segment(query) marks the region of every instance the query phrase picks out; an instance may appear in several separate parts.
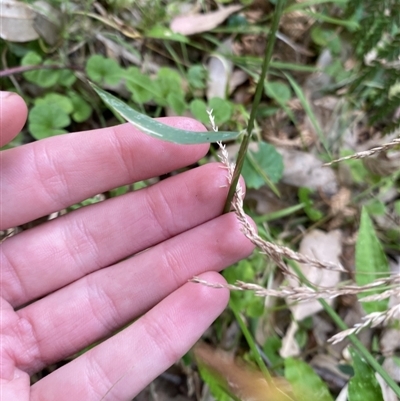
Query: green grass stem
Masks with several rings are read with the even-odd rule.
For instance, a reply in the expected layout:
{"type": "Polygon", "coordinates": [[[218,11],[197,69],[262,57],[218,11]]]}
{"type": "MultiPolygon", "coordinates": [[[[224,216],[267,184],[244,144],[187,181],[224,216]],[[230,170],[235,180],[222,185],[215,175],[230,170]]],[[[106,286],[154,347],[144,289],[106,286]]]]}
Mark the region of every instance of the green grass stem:
{"type": "Polygon", "coordinates": [[[241,143],[232,180],[223,212],[228,213],[231,207],[231,203],[234,195],[246,155],[254,125],[257,109],[261,99],[264,88],[264,83],[270,64],[276,37],[276,33],[278,30],[281,17],[286,0],[278,0],[276,4],[275,10],[269,35],[269,38],[264,57],[260,77],[257,85],[253,103],[252,106],[248,125],[244,136],[241,143]]]}

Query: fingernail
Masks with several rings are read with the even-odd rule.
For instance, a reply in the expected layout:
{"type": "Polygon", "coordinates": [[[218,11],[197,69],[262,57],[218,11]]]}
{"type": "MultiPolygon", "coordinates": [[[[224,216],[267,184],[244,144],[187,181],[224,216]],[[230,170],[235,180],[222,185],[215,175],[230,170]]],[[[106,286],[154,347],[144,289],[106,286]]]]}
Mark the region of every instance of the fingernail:
{"type": "Polygon", "coordinates": [[[12,95],[13,92],[4,91],[0,91],[0,98],[4,98],[2,99],[9,97],[11,95],[12,95]]]}

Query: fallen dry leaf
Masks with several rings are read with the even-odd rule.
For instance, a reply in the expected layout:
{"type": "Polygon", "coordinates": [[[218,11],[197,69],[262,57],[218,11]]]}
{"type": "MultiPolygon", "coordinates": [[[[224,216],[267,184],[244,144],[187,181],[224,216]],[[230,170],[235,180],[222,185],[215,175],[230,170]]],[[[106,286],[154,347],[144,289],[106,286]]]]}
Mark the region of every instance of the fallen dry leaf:
{"type": "Polygon", "coordinates": [[[290,385],[283,377],[275,377],[269,382],[260,371],[256,370],[248,364],[235,358],[230,354],[221,350],[217,350],[204,343],[198,343],[194,348],[194,355],[199,365],[204,367],[209,371],[225,385],[226,390],[233,394],[242,401],[296,401],[291,391],[290,385]]]}
{"type": "Polygon", "coordinates": [[[45,1],[40,0],[33,3],[32,8],[35,13],[34,24],[34,28],[47,43],[53,46],[60,40],[60,33],[62,26],[62,14],[60,10],[53,7],[45,1]]]}
{"type": "Polygon", "coordinates": [[[220,9],[216,11],[208,13],[202,14],[182,15],[175,18],[171,21],[170,28],[173,31],[185,35],[192,35],[204,32],[207,32],[215,28],[221,24],[225,19],[242,8],[242,5],[232,5],[220,9]]]}
{"type": "Polygon", "coordinates": [[[321,191],[330,197],[338,191],[338,184],[333,169],[327,167],[323,167],[323,162],[313,155],[305,152],[289,149],[277,147],[277,151],[282,155],[284,164],[284,170],[282,180],[283,183],[297,187],[306,187],[315,190],[321,191]]]}
{"type": "Polygon", "coordinates": [[[13,42],[25,42],[35,40],[39,38],[39,35],[34,28],[34,23],[35,13],[27,4],[13,0],[0,0],[0,38],[13,42]]]}
{"type": "MultiPolygon", "coordinates": [[[[341,265],[339,258],[342,251],[342,246],[341,241],[342,235],[341,231],[336,230],[326,233],[320,230],[312,230],[304,236],[300,246],[299,252],[304,255],[323,261],[341,265]]],[[[299,356],[301,351],[295,338],[298,327],[297,322],[317,313],[323,309],[318,300],[308,300],[299,302],[288,307],[293,315],[294,321],[291,323],[282,340],[282,346],[280,350],[280,354],[283,358],[299,356]]],[[[305,264],[299,264],[301,270],[304,276],[312,283],[317,286],[326,287],[332,287],[339,283],[340,279],[340,272],[326,269],[322,269],[305,264]]],[[[289,285],[294,286],[299,286],[298,282],[294,277],[288,276],[289,285]]],[[[327,302],[332,305],[333,301],[328,299],[327,302]]]]}
{"type": "MultiPolygon", "coordinates": [[[[319,260],[336,264],[341,265],[339,257],[342,251],[342,234],[340,230],[336,230],[326,233],[320,230],[312,230],[303,237],[300,245],[299,252],[304,255],[312,257],[319,260]]],[[[340,272],[326,269],[322,269],[305,264],[299,264],[303,275],[312,283],[317,286],[326,287],[333,287],[340,282],[340,272]]],[[[295,320],[299,321],[322,310],[322,307],[318,300],[312,300],[298,303],[290,307],[295,320]]],[[[297,286],[299,282],[289,275],[288,280],[290,285],[297,286]]],[[[333,300],[327,300],[328,303],[332,305],[333,300]]]]}
{"type": "Polygon", "coordinates": [[[232,54],[232,40],[227,40],[220,45],[216,51],[216,54],[211,55],[208,59],[207,66],[208,75],[206,96],[208,100],[212,98],[217,97],[224,99],[226,98],[230,79],[233,69],[233,62],[222,54],[232,54]]]}

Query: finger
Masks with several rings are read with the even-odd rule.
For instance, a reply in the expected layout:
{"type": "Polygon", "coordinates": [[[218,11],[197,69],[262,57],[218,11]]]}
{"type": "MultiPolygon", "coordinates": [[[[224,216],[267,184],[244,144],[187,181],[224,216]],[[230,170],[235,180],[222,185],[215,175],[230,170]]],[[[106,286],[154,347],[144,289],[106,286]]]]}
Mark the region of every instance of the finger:
{"type": "Polygon", "coordinates": [[[11,92],[0,91],[0,148],[12,140],[22,129],[25,123],[27,115],[27,108],[25,103],[20,96],[11,92]]]}
{"type": "MultiPolygon", "coordinates": [[[[72,354],[94,342],[110,334],[136,317],[141,315],[193,277],[207,271],[218,271],[249,255],[254,247],[241,232],[235,215],[231,213],[217,218],[141,253],[112,267],[98,271],[18,311],[21,321],[31,324],[29,331],[35,333],[35,344],[15,344],[14,349],[23,349],[24,360],[20,360],[17,366],[23,370],[34,372],[49,364],[72,354]]],[[[22,338],[17,332],[14,338],[22,338]]]]}
{"type": "MultiPolygon", "coordinates": [[[[87,401],[111,400],[118,401],[128,401],[138,394],[143,388],[175,362],[189,350],[227,305],[229,294],[225,289],[213,289],[197,284],[187,283],[170,295],[145,315],[129,327],[60,369],[47,376],[32,387],[31,394],[31,401],[59,399],[59,401],[75,399],[83,399],[87,401]],[[61,394],[59,388],[69,388],[68,392],[61,394]]],[[[215,273],[206,273],[201,278],[213,282],[224,282],[222,278],[215,273]]]]}
{"type": "MultiPolygon", "coordinates": [[[[209,145],[180,145],[158,140],[142,133],[129,124],[114,127],[53,137],[13,149],[5,151],[0,154],[2,166],[2,218],[0,229],[10,228],[62,209],[73,204],[113,188],[163,174],[195,162],[207,152],[209,145]]],[[[163,123],[176,127],[200,131],[204,130],[204,126],[192,119],[175,117],[162,119],[163,123]]]]}
{"type": "Polygon", "coordinates": [[[186,172],[162,181],[156,185],[78,210],[10,238],[0,245],[0,263],[2,267],[0,283],[3,289],[3,297],[15,307],[25,304],[56,290],[96,270],[113,264],[129,256],[203,223],[221,214],[228,190],[226,175],[226,170],[219,164],[213,163],[186,172]]]}

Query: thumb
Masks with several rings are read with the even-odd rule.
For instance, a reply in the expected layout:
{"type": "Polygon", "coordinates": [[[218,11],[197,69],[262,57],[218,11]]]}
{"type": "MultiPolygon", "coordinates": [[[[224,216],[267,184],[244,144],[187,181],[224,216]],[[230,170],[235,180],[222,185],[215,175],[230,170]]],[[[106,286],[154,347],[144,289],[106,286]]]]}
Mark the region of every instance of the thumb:
{"type": "Polygon", "coordinates": [[[18,95],[12,92],[0,91],[0,147],[2,147],[13,139],[21,130],[26,122],[27,114],[27,108],[23,99],[18,95]]]}

